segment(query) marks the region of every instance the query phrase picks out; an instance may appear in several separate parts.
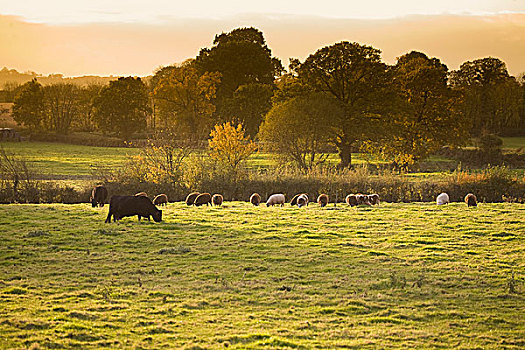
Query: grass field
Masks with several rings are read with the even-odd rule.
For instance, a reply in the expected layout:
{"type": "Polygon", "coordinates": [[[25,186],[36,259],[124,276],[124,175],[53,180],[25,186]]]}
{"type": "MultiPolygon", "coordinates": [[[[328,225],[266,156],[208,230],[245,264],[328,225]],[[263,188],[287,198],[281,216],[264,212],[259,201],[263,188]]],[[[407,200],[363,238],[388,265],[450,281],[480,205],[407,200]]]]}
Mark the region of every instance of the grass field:
{"type": "Polygon", "coordinates": [[[223,208],[187,207],[181,203],[170,204],[164,211],[164,223],[136,222],[136,218],[127,218],[120,223],[103,224],[108,208],[95,209],[86,204],[72,205],[0,205],[0,348],[134,348],[138,349],[175,348],[200,349],[216,348],[321,349],[329,348],[410,349],[440,348],[471,349],[521,349],[525,347],[524,297],[525,251],[525,206],[518,204],[483,204],[470,210],[460,203],[439,207],[432,204],[384,204],[371,208],[330,207],[322,209],[314,205],[305,209],[253,207],[241,202],[227,202],[223,208]]]}
{"type": "Polygon", "coordinates": [[[129,155],[134,155],[138,154],[139,150],[134,148],[98,147],[75,145],[58,143],[36,142],[4,142],[0,144],[6,151],[23,156],[38,171],[46,175],[54,175],[60,177],[73,178],[89,176],[97,166],[118,167],[123,166],[129,155]]]}
{"type": "MultiPolygon", "coordinates": [[[[102,165],[111,168],[123,167],[128,157],[138,154],[139,150],[135,148],[98,147],[44,142],[0,142],[0,146],[7,151],[21,155],[33,165],[37,171],[45,175],[63,179],[76,179],[89,177],[95,168],[102,165]]],[[[248,161],[248,167],[255,168],[266,168],[276,163],[271,154],[257,152],[248,161]]],[[[512,138],[504,138],[504,147],[510,150],[525,147],[525,137],[516,137],[512,138]]],[[[355,153],[352,160],[355,165],[363,164],[368,161],[363,154],[355,153]]],[[[432,156],[427,160],[435,163],[450,164],[451,160],[436,156],[432,156]]],[[[339,160],[337,154],[332,154],[329,159],[330,163],[337,164],[339,160]]],[[[380,161],[374,160],[375,164],[380,161]]]]}
{"type": "Polygon", "coordinates": [[[520,149],[525,149],[525,137],[505,137],[507,138],[502,138],[503,140],[503,148],[511,150],[520,149]]]}
{"type": "MultiPolygon", "coordinates": [[[[129,157],[140,153],[138,148],[98,147],[45,142],[23,142],[19,143],[11,142],[1,142],[0,146],[9,152],[21,155],[34,166],[36,170],[46,175],[53,175],[59,178],[82,178],[91,175],[95,168],[102,165],[111,168],[116,168],[124,166],[129,157]]],[[[248,161],[248,167],[255,168],[264,168],[276,163],[271,154],[256,152],[248,161]]],[[[362,155],[356,153],[353,160],[355,164],[362,164],[366,162],[362,155]]],[[[337,164],[338,160],[337,155],[333,154],[330,158],[331,163],[337,164]]]]}

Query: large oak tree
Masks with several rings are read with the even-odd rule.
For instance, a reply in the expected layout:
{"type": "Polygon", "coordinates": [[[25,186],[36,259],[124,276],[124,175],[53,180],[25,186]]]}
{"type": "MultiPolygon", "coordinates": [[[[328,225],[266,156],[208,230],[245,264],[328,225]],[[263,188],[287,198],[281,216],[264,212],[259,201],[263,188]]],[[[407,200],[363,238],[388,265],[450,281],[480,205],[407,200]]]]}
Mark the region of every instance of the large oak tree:
{"type": "Polygon", "coordinates": [[[325,47],[312,54],[302,63],[297,60],[291,61],[291,68],[296,74],[302,85],[308,86],[315,91],[329,94],[338,101],[344,110],[342,115],[333,116],[337,128],[333,141],[339,152],[341,168],[351,166],[351,152],[357,149],[358,142],[368,140],[373,137],[376,130],[375,126],[388,106],[387,66],[381,61],[379,50],[369,46],[344,41],[330,46],[325,47]]]}
{"type": "Polygon", "coordinates": [[[444,145],[451,145],[463,143],[468,134],[464,118],[460,110],[460,95],[450,88],[447,81],[448,73],[448,68],[436,58],[430,58],[422,53],[413,51],[398,58],[397,63],[392,69],[393,89],[397,92],[394,104],[388,114],[388,118],[384,120],[382,136],[376,144],[376,150],[389,159],[393,159],[395,165],[400,168],[406,168],[424,158],[444,145]]]}
{"type": "Polygon", "coordinates": [[[273,89],[275,78],[282,74],[284,70],[280,60],[274,57],[267,45],[262,32],[254,28],[238,28],[226,33],[216,35],[211,48],[202,48],[196,59],[196,66],[203,72],[220,72],[221,80],[217,87],[216,97],[213,102],[216,107],[214,115],[216,124],[231,121],[244,123],[249,133],[253,135],[257,130],[263,114],[269,109],[268,98],[253,99],[250,111],[247,111],[244,96],[258,89],[266,96],[265,90],[273,89]]]}

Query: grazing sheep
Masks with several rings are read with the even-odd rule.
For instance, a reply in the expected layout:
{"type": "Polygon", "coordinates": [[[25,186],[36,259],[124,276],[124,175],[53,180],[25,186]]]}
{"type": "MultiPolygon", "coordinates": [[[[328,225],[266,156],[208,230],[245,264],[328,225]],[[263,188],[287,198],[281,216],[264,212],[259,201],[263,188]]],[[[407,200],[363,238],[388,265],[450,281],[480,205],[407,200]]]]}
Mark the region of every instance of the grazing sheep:
{"type": "Polygon", "coordinates": [[[293,197],[290,202],[291,205],[293,206],[297,204],[297,200],[301,194],[297,194],[294,196],[293,197]]]}
{"type": "Polygon", "coordinates": [[[440,205],[449,204],[450,200],[449,201],[449,197],[447,193],[442,193],[437,196],[436,201],[437,205],[440,205]]]}
{"type": "Polygon", "coordinates": [[[250,197],[250,203],[254,205],[255,206],[259,206],[260,202],[261,202],[261,198],[259,194],[257,193],[253,193],[250,197]]]}
{"type": "Polygon", "coordinates": [[[306,194],[302,194],[298,197],[297,202],[297,204],[299,208],[303,206],[304,206],[308,205],[309,199],[308,201],[308,196],[306,194]]]}
{"type": "Polygon", "coordinates": [[[208,193],[201,193],[203,194],[199,194],[195,199],[195,203],[194,201],[195,206],[200,206],[205,204],[208,205],[212,205],[211,195],[208,193]]]}
{"type": "Polygon", "coordinates": [[[471,193],[468,193],[465,197],[465,201],[468,206],[469,207],[473,206],[477,206],[477,199],[475,195],[471,193]]]}
{"type": "Polygon", "coordinates": [[[136,193],[135,196],[141,196],[149,198],[148,197],[148,196],[146,192],[138,192],[140,193],[136,193]]]}
{"type": "Polygon", "coordinates": [[[285,197],[284,194],[272,194],[268,199],[266,203],[267,207],[275,205],[279,205],[284,206],[285,201],[285,197]]]}
{"type": "Polygon", "coordinates": [[[324,194],[320,194],[317,199],[317,203],[322,207],[324,207],[328,204],[329,200],[329,199],[328,195],[324,194]]]}
{"type": "Polygon", "coordinates": [[[188,206],[193,205],[195,203],[195,199],[201,194],[198,192],[195,192],[191,193],[187,196],[185,201],[188,206]]]}
{"type": "Polygon", "coordinates": [[[223,196],[220,194],[214,194],[212,197],[212,201],[213,205],[220,206],[222,205],[223,201],[223,196]]]}
{"type": "Polygon", "coordinates": [[[379,195],[377,194],[370,194],[372,195],[368,195],[369,201],[371,204],[372,205],[379,205],[380,203],[379,195]]]}
{"type": "Polygon", "coordinates": [[[90,201],[92,205],[92,207],[94,207],[98,206],[103,207],[106,199],[108,195],[108,191],[107,190],[104,186],[100,185],[99,185],[95,187],[94,187],[91,194],[90,201]]]}
{"type": "Polygon", "coordinates": [[[305,193],[300,193],[295,195],[290,202],[290,203],[292,206],[297,205],[298,198],[301,196],[305,196],[307,204],[308,205],[309,198],[307,194],[305,193]]]}
{"type": "Polygon", "coordinates": [[[358,205],[366,205],[371,206],[371,204],[368,195],[358,194],[356,194],[356,197],[358,205]]]}
{"type": "Polygon", "coordinates": [[[350,194],[346,196],[345,201],[347,204],[353,207],[358,205],[358,203],[356,195],[352,194],[350,194]]]}
{"type": "Polygon", "coordinates": [[[111,217],[113,217],[113,221],[117,221],[124,217],[137,215],[139,222],[142,217],[146,217],[149,219],[151,215],[156,223],[162,221],[162,211],[156,208],[155,206],[149,198],[144,196],[112,196],[110,200],[110,205],[108,215],[105,221],[107,223],[111,222],[111,217]]]}
{"type": "Polygon", "coordinates": [[[168,202],[168,198],[166,194],[158,194],[153,200],[153,202],[154,204],[159,206],[164,205],[166,206],[168,202]]]}

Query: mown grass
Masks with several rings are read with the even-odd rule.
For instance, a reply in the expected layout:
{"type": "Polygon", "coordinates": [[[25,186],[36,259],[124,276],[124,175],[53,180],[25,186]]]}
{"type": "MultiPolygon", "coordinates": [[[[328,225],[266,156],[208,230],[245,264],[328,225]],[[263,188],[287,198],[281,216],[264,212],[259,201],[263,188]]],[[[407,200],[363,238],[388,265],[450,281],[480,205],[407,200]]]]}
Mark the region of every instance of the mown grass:
{"type": "Polygon", "coordinates": [[[108,208],[95,209],[86,204],[72,205],[0,205],[0,348],[135,348],[139,349],[172,348],[204,349],[209,348],[356,348],[399,348],[520,349],[525,347],[524,299],[525,247],[525,206],[518,204],[484,204],[468,210],[462,202],[440,207],[430,204],[384,204],[371,208],[351,208],[341,205],[322,209],[313,204],[306,209],[253,207],[241,202],[228,202],[221,208],[187,207],[181,203],[172,203],[164,210],[164,223],[140,222],[130,217],[117,224],[103,224],[108,208]]]}

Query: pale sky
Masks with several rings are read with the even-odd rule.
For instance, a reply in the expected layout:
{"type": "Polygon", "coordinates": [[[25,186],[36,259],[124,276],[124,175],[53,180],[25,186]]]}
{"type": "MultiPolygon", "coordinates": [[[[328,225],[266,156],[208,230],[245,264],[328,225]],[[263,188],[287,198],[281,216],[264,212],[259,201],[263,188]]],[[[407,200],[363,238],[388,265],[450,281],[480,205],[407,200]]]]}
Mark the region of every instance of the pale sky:
{"type": "Polygon", "coordinates": [[[515,75],[525,72],[525,0],[396,0],[325,1],[271,0],[250,1],[246,0],[217,1],[205,0],[165,1],[157,0],[138,1],[122,0],[48,0],[0,0],[0,66],[25,71],[29,70],[44,74],[61,73],[67,76],[92,75],[149,75],[158,67],[194,58],[202,47],[210,47],[215,35],[238,27],[255,26],[263,32],[273,55],[279,57],[286,67],[290,57],[304,59],[321,47],[345,40],[371,45],[381,50],[384,61],[393,64],[398,56],[413,50],[419,50],[432,57],[438,57],[451,69],[456,69],[465,61],[490,56],[499,58],[506,62],[510,73],[515,75]]]}
{"type": "Polygon", "coordinates": [[[444,14],[462,14],[485,15],[518,12],[525,13],[525,0],[332,0],[316,1],[294,0],[187,0],[181,1],[163,0],[9,0],[0,0],[0,14],[19,16],[30,22],[53,24],[64,23],[123,22],[160,23],[176,18],[220,18],[242,14],[271,14],[312,15],[325,17],[363,19],[389,18],[417,14],[427,15],[444,14]]]}

